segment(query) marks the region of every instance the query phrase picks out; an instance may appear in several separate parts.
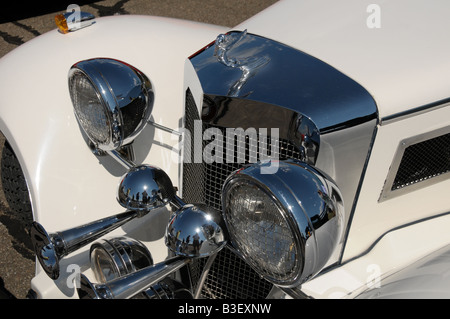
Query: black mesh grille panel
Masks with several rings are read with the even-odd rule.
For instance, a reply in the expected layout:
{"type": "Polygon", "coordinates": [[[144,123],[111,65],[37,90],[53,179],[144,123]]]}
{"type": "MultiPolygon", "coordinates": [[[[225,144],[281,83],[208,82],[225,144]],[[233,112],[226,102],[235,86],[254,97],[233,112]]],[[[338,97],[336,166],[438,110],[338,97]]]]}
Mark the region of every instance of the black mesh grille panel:
{"type": "Polygon", "coordinates": [[[423,181],[439,176],[450,171],[450,133],[408,146],[405,150],[397,172],[392,186],[390,190],[396,190],[423,181]]]}
{"type": "MultiPolygon", "coordinates": [[[[204,203],[205,175],[205,169],[202,163],[195,163],[193,159],[194,151],[194,143],[189,143],[185,144],[183,168],[183,198],[191,203],[204,203]]],[[[200,119],[196,105],[189,88],[186,93],[185,120],[184,126],[186,131],[193,134],[194,130],[194,122],[200,119]]]]}
{"type": "MultiPolygon", "coordinates": [[[[240,168],[245,164],[248,163],[251,156],[249,149],[250,149],[249,145],[258,145],[259,140],[252,140],[253,136],[245,136],[245,149],[238,149],[238,143],[235,143],[235,152],[234,161],[231,163],[220,163],[214,162],[210,164],[204,164],[206,178],[204,194],[205,195],[204,202],[208,205],[221,211],[221,193],[222,187],[227,177],[234,171],[240,168]],[[238,163],[238,154],[245,154],[245,159],[244,163],[238,163]]],[[[272,150],[271,142],[272,144],[271,138],[268,137],[266,142],[268,152],[267,156],[282,159],[293,158],[300,159],[300,153],[296,147],[291,143],[281,139],[276,141],[279,147],[273,149],[275,150],[273,154],[269,151],[272,150]]],[[[255,154],[256,160],[260,160],[259,154],[255,154]]],[[[204,124],[204,128],[212,127],[204,124]]],[[[222,127],[221,130],[225,131],[222,127]]],[[[253,159],[251,162],[255,162],[253,159]]]]}
{"type": "Polygon", "coordinates": [[[136,98],[126,106],[121,109],[124,124],[122,128],[124,137],[128,137],[132,134],[141,123],[147,106],[146,101],[142,98],[136,98]]]}
{"type": "MultiPolygon", "coordinates": [[[[259,299],[267,297],[272,288],[272,284],[264,280],[240,258],[233,252],[229,249],[225,247],[217,256],[209,271],[202,288],[202,292],[201,296],[204,298],[219,299],[259,299]]],[[[204,258],[195,261],[191,267],[191,273],[193,279],[199,280],[203,269],[208,259],[204,258]]]]}

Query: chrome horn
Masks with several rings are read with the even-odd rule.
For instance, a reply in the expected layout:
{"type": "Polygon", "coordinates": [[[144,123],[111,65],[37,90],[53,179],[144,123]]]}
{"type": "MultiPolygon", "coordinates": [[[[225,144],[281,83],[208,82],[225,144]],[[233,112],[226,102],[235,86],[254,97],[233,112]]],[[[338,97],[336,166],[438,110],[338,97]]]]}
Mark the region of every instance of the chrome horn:
{"type": "Polygon", "coordinates": [[[55,280],[59,277],[60,270],[59,263],[63,257],[92,242],[137,217],[141,217],[153,210],[164,206],[173,201],[177,206],[181,200],[177,198],[171,181],[167,174],[161,169],[147,165],[142,165],[131,168],[123,177],[119,185],[117,198],[119,202],[127,211],[74,228],[49,234],[41,224],[33,222],[30,233],[33,246],[38,260],[49,277],[55,280]]]}
{"type": "Polygon", "coordinates": [[[91,283],[87,277],[82,274],[80,288],[77,289],[80,299],[127,299],[132,297],[159,282],[167,276],[191,262],[193,258],[198,258],[207,257],[215,254],[221,250],[226,244],[225,235],[221,225],[223,225],[221,215],[214,210],[203,205],[197,205],[187,204],[175,213],[169,222],[166,232],[166,244],[176,256],[156,264],[142,269],[138,271],[110,281],[105,283],[97,284],[91,283]]]}

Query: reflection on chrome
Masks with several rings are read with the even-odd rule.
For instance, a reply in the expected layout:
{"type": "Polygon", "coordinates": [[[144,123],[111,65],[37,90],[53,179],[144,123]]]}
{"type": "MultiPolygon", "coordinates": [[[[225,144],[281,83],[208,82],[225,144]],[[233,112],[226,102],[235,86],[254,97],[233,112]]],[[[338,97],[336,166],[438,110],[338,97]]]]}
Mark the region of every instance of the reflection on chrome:
{"type": "Polygon", "coordinates": [[[175,197],[175,192],[171,181],[167,174],[162,170],[156,167],[148,165],[140,165],[130,169],[123,177],[119,185],[118,190],[117,199],[120,205],[129,210],[137,210],[145,212],[149,210],[165,206],[168,203],[175,197]]]}
{"type": "Polygon", "coordinates": [[[225,236],[221,226],[221,217],[220,213],[202,204],[187,204],[173,215],[169,223],[166,236],[166,244],[170,250],[178,255],[191,258],[202,257],[208,257],[223,247],[226,243],[225,236]]]}

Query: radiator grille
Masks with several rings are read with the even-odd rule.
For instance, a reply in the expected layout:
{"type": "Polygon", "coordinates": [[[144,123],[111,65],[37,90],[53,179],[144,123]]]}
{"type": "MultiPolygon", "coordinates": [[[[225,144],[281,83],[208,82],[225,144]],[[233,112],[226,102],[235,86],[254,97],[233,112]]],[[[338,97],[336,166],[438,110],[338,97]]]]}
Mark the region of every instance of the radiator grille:
{"type": "MultiPolygon", "coordinates": [[[[221,251],[216,258],[209,271],[201,291],[201,296],[205,298],[222,298],[243,299],[266,298],[273,285],[263,279],[239,257],[228,248],[221,251]]],[[[221,211],[221,192],[224,181],[232,172],[241,167],[244,163],[238,163],[237,154],[245,154],[245,162],[248,162],[252,155],[249,150],[249,146],[260,141],[253,141],[252,137],[246,136],[245,150],[238,150],[238,143],[235,144],[235,161],[231,163],[216,163],[191,163],[183,162],[183,199],[190,203],[202,203],[221,211]]],[[[274,154],[270,154],[271,146],[271,139],[267,138],[267,144],[268,156],[284,159],[289,158],[300,158],[301,154],[297,147],[288,141],[281,139],[277,141],[279,146],[274,154]]],[[[185,128],[194,133],[194,121],[200,119],[196,104],[189,89],[186,91],[185,128]]],[[[206,259],[199,259],[190,264],[191,277],[194,283],[198,281],[206,263],[206,259]]],[[[191,140],[189,150],[185,149],[185,154],[193,156],[194,144],[191,140]]],[[[202,130],[213,127],[208,124],[202,124],[202,130]]],[[[215,127],[224,132],[226,128],[220,127],[215,127]]]]}
{"type": "MultiPolygon", "coordinates": [[[[235,154],[233,163],[218,163],[214,162],[210,164],[204,164],[205,176],[204,202],[208,205],[221,211],[221,193],[222,187],[227,177],[234,171],[240,168],[245,164],[248,163],[251,156],[249,149],[249,145],[257,145],[261,140],[252,140],[254,136],[245,136],[245,149],[238,149],[237,143],[235,143],[235,154]],[[238,152],[240,154],[245,154],[245,159],[244,163],[238,163],[237,156],[238,152]]],[[[275,140],[279,147],[274,149],[273,155],[270,151],[272,150],[272,140],[269,136],[266,141],[265,141],[268,153],[265,155],[281,160],[289,158],[300,159],[300,153],[296,147],[291,143],[282,139],[275,140]]],[[[255,154],[256,160],[260,160],[259,154],[255,154]]],[[[212,126],[204,125],[205,129],[212,126]]],[[[219,129],[224,130],[224,127],[219,129]]]]}
{"type": "MultiPolygon", "coordinates": [[[[202,163],[195,163],[193,159],[194,149],[194,143],[185,144],[185,146],[189,148],[184,150],[183,173],[183,198],[191,203],[204,203],[205,169],[202,163]]],[[[186,131],[193,133],[194,131],[194,121],[200,120],[196,104],[189,89],[188,89],[186,93],[185,118],[184,126],[186,131]]]]}
{"type": "MultiPolygon", "coordinates": [[[[268,296],[272,288],[272,284],[267,281],[262,279],[254,270],[233,252],[228,248],[224,248],[217,256],[209,271],[201,291],[202,298],[219,299],[260,299],[268,296]]],[[[191,277],[195,283],[199,280],[207,260],[208,259],[204,258],[195,261],[191,267],[191,277]]]]}
{"type": "Polygon", "coordinates": [[[427,180],[441,175],[450,172],[450,133],[408,146],[405,150],[393,183],[391,189],[391,190],[395,190],[427,180]]]}

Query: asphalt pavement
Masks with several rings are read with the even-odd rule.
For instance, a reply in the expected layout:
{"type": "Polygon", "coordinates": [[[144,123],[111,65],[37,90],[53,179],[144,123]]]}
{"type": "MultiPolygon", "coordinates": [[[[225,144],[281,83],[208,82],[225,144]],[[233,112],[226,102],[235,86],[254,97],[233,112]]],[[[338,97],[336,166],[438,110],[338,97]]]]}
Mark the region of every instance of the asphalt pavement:
{"type": "MultiPolygon", "coordinates": [[[[107,0],[105,1],[79,1],[81,10],[93,14],[97,17],[115,15],[130,15],[134,14],[163,16],[190,20],[231,27],[236,25],[272,4],[278,0],[248,0],[244,1],[234,0],[107,0]]],[[[22,232],[5,198],[0,184],[0,298],[26,298],[35,269],[34,255],[29,244],[21,238],[22,232]]],[[[34,7],[22,2],[19,3],[29,7],[17,8],[0,11],[0,58],[4,55],[26,42],[55,28],[54,19],[55,14],[65,12],[67,7],[65,1],[58,1],[58,4],[46,5],[40,2],[34,7]]],[[[0,134],[0,152],[5,139],[0,134]]]]}

